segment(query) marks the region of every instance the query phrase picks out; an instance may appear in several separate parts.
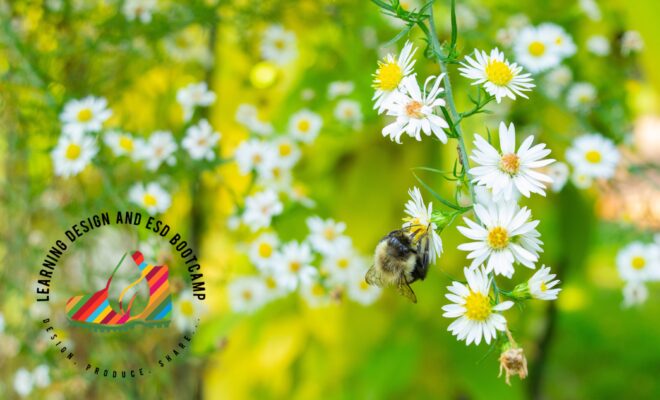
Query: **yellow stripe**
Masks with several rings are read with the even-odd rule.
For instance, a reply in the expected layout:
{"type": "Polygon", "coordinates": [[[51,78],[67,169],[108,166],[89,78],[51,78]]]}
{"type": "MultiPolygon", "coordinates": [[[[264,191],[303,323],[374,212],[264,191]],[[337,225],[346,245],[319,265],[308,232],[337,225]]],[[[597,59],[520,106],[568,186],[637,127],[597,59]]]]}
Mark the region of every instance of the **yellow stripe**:
{"type": "Polygon", "coordinates": [[[96,323],[100,323],[112,310],[110,306],[108,305],[97,317],[93,322],[96,323]]]}

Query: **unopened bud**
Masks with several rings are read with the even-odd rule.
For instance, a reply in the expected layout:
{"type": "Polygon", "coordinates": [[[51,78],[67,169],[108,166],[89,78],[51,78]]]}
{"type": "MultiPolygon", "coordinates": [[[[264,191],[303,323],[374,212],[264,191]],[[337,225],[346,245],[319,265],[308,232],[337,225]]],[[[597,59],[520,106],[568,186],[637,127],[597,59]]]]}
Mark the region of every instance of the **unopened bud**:
{"type": "Polygon", "coordinates": [[[513,289],[512,293],[511,293],[514,298],[518,300],[525,300],[530,299],[532,298],[531,291],[530,293],[528,282],[524,282],[524,283],[519,284],[513,289]]]}
{"type": "Polygon", "coordinates": [[[436,226],[438,231],[442,231],[445,227],[451,223],[451,222],[459,212],[457,211],[434,211],[431,216],[431,220],[436,226]]]}

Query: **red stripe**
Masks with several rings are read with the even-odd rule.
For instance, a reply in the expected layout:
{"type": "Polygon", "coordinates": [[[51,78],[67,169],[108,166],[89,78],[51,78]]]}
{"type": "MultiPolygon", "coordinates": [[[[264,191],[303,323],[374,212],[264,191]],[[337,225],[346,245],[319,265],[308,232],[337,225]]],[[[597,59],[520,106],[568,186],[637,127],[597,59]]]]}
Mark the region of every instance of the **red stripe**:
{"type": "Polygon", "coordinates": [[[76,313],[72,318],[73,320],[85,319],[95,310],[97,305],[101,303],[107,296],[105,289],[95,293],[76,313]]]}
{"type": "Polygon", "coordinates": [[[101,324],[108,324],[116,314],[114,311],[110,311],[106,317],[101,321],[101,324]]]}
{"type": "Polygon", "coordinates": [[[167,281],[168,277],[168,273],[167,268],[163,268],[161,273],[156,277],[154,277],[154,280],[149,282],[150,290],[150,294],[154,294],[163,283],[167,281]]]}
{"type": "Polygon", "coordinates": [[[142,253],[138,251],[135,251],[132,256],[132,257],[134,261],[138,266],[143,262],[144,258],[142,253]]]}

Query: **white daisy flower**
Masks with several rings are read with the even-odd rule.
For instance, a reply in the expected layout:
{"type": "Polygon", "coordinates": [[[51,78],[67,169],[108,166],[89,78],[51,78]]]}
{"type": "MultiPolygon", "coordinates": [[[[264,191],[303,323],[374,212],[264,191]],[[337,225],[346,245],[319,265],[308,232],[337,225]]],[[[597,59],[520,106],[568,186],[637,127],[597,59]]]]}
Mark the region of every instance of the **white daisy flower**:
{"type": "Polygon", "coordinates": [[[40,388],[44,388],[50,385],[51,381],[50,376],[50,370],[48,365],[44,364],[39,364],[32,372],[32,378],[35,385],[40,388]]]}
{"type": "Polygon", "coordinates": [[[272,134],[274,130],[272,125],[268,122],[263,121],[259,118],[257,109],[254,105],[248,104],[242,104],[238,106],[235,117],[237,122],[245,126],[248,130],[261,136],[268,136],[272,134]]]}
{"type": "Polygon", "coordinates": [[[307,109],[303,109],[292,116],[289,121],[289,134],[295,139],[301,142],[310,143],[318,136],[323,124],[322,118],[317,114],[307,109]]]}
{"type": "Polygon", "coordinates": [[[148,170],[154,171],[158,169],[163,162],[171,166],[176,163],[176,158],[173,156],[178,147],[171,132],[167,131],[154,131],[149,137],[143,146],[139,146],[138,158],[145,161],[145,165],[148,170]]]}
{"type": "Polygon", "coordinates": [[[266,60],[271,61],[282,66],[295,59],[297,55],[296,36],[294,32],[285,30],[281,25],[271,25],[264,31],[260,47],[262,57],[266,60]]]}
{"type": "Polygon", "coordinates": [[[91,161],[98,151],[98,147],[96,146],[95,139],[85,134],[81,131],[74,131],[68,134],[65,133],[60,136],[58,142],[51,155],[54,163],[54,172],[56,176],[69,177],[74,176],[82,172],[91,161]]]}
{"type": "Polygon", "coordinates": [[[512,307],[514,303],[510,301],[505,301],[495,305],[490,296],[490,280],[486,271],[482,269],[472,270],[464,268],[467,285],[459,282],[454,282],[447,288],[451,293],[446,294],[446,298],[454,303],[443,306],[445,312],[443,316],[447,318],[458,318],[449,325],[448,330],[459,340],[465,340],[467,345],[474,343],[478,346],[483,338],[488,345],[497,338],[497,331],[505,331],[507,323],[504,317],[499,313],[512,307]]]}
{"type": "Polygon", "coordinates": [[[301,152],[299,146],[290,138],[286,136],[281,136],[274,140],[272,144],[275,149],[273,153],[277,154],[280,164],[288,168],[292,167],[299,161],[301,156],[301,152]]]}
{"type": "Polygon", "coordinates": [[[152,18],[152,13],[156,10],[157,6],[157,0],[126,0],[123,4],[122,8],[122,12],[127,20],[131,21],[138,20],[142,23],[147,23],[151,22],[152,18]]]}
{"type": "Polygon", "coordinates": [[[592,84],[584,82],[579,82],[572,85],[568,90],[566,97],[566,103],[569,109],[576,111],[591,109],[596,99],[597,95],[596,89],[592,84]]]}
{"type": "Polygon", "coordinates": [[[325,306],[329,304],[331,300],[330,290],[317,279],[301,280],[300,290],[300,294],[308,306],[314,308],[325,306]]]}
{"type": "Polygon", "coordinates": [[[283,205],[274,191],[270,190],[265,190],[265,191],[257,193],[246,198],[245,203],[245,209],[242,218],[243,223],[249,227],[253,231],[270,226],[272,218],[280,214],[283,210],[283,205]]]}
{"type": "Polygon", "coordinates": [[[470,268],[474,269],[484,263],[486,272],[492,271],[496,274],[511,278],[514,272],[513,264],[517,262],[529,268],[534,269],[534,265],[538,260],[538,253],[542,251],[540,246],[542,242],[538,239],[540,235],[535,228],[539,224],[538,220],[531,221],[531,212],[525,207],[519,209],[515,203],[508,202],[506,203],[490,204],[487,208],[480,204],[474,204],[474,212],[481,224],[476,223],[466,217],[463,218],[468,227],[458,226],[458,230],[465,236],[474,241],[457,246],[459,250],[469,251],[467,258],[472,260],[470,268]]]}
{"type": "Polygon", "coordinates": [[[641,282],[660,279],[660,250],[653,244],[646,244],[639,242],[633,242],[621,249],[618,253],[616,259],[617,266],[620,275],[623,280],[629,282],[641,282]]]}
{"type": "Polygon", "coordinates": [[[538,30],[541,36],[548,37],[552,46],[551,50],[556,52],[560,57],[565,58],[573,56],[576,52],[577,48],[571,36],[567,34],[563,27],[552,23],[543,23],[538,26],[538,30]]]}
{"type": "Polygon", "coordinates": [[[600,9],[595,0],[579,0],[579,5],[583,12],[593,21],[601,21],[602,15],[600,9]]]}
{"type": "Polygon", "coordinates": [[[593,182],[593,178],[589,175],[584,173],[579,170],[575,170],[571,176],[571,181],[577,189],[588,189],[592,186],[593,182]]]}
{"type": "Polygon", "coordinates": [[[328,84],[328,89],[327,96],[330,101],[338,97],[350,95],[353,92],[355,84],[351,81],[335,81],[328,84]]]}
{"type": "Polygon", "coordinates": [[[363,119],[363,115],[361,109],[360,103],[354,100],[346,99],[341,99],[337,104],[334,110],[334,115],[337,120],[345,124],[352,125],[354,129],[359,129],[360,126],[363,119]]]}
{"type": "Polygon", "coordinates": [[[5,320],[4,316],[0,311],[0,334],[4,332],[5,328],[5,320]]]}
{"type": "Polygon", "coordinates": [[[134,203],[146,209],[147,212],[151,215],[163,213],[169,209],[171,202],[171,197],[168,192],[163,189],[157,182],[151,182],[146,185],[139,183],[134,184],[129,191],[129,200],[134,203]]]}
{"type": "Polygon", "coordinates": [[[570,148],[566,151],[566,160],[572,165],[575,170],[592,178],[610,179],[614,174],[620,158],[620,154],[613,141],[597,133],[581,135],[580,137],[575,138],[570,148]]]}
{"type": "Polygon", "coordinates": [[[536,299],[545,300],[556,300],[561,288],[553,288],[561,282],[553,279],[557,276],[550,273],[550,268],[544,265],[528,280],[528,285],[531,296],[536,299]]]}
{"type": "Polygon", "coordinates": [[[348,298],[362,305],[367,306],[376,302],[382,293],[382,289],[375,285],[370,285],[366,282],[365,277],[366,270],[356,270],[351,274],[350,278],[346,284],[346,291],[348,298]]]}
{"type": "Polygon", "coordinates": [[[387,110],[387,115],[396,117],[395,121],[383,128],[382,132],[383,136],[389,136],[391,140],[401,144],[400,138],[405,133],[421,142],[421,132],[428,136],[434,135],[443,143],[447,143],[447,136],[443,129],[450,127],[445,120],[436,114],[436,108],[445,105],[445,101],[439,97],[444,90],[441,85],[444,74],[439,76],[426,78],[423,93],[420,89],[415,76],[408,76],[402,79],[399,91],[389,97],[388,102],[385,106],[387,110]],[[433,85],[427,94],[427,85],[433,81],[433,85]]]}
{"type": "Polygon", "coordinates": [[[355,251],[350,241],[344,241],[344,245],[340,245],[336,246],[334,251],[325,255],[321,265],[324,271],[329,274],[329,280],[336,284],[344,284],[348,282],[357,270],[366,272],[363,260],[355,251]]]}
{"type": "Polygon", "coordinates": [[[277,158],[276,149],[266,142],[258,139],[251,139],[240,143],[236,149],[234,155],[235,160],[241,173],[245,175],[259,168],[268,160],[273,158],[277,158]]]}
{"type": "Polygon", "coordinates": [[[623,289],[623,294],[624,298],[623,305],[626,308],[628,308],[639,305],[644,304],[648,298],[648,289],[644,283],[636,281],[631,281],[626,284],[623,289]]]}
{"type": "Polygon", "coordinates": [[[552,180],[550,187],[553,192],[560,192],[565,185],[569,177],[570,173],[568,165],[562,162],[555,162],[546,169],[546,173],[552,180]]]}
{"type": "Polygon", "coordinates": [[[221,134],[213,129],[213,128],[206,119],[201,119],[197,125],[190,126],[186,131],[186,135],[182,142],[182,146],[189,154],[191,158],[196,160],[203,159],[210,161],[215,158],[215,153],[214,148],[220,139],[221,138],[221,134]]]}
{"type": "Polygon", "coordinates": [[[543,83],[544,83],[543,88],[548,97],[553,99],[557,99],[565,88],[571,83],[572,77],[572,71],[566,66],[561,65],[548,72],[544,78],[543,83]]]}
{"type": "Polygon", "coordinates": [[[597,56],[604,57],[609,55],[611,51],[610,41],[603,35],[593,35],[589,37],[586,43],[587,50],[591,53],[597,56]]]}
{"type": "Polygon", "coordinates": [[[643,50],[644,46],[644,42],[639,32],[630,30],[623,33],[621,40],[621,51],[622,55],[627,56],[633,53],[639,52],[643,50]]]}
{"type": "Polygon", "coordinates": [[[310,232],[307,238],[307,240],[315,250],[325,255],[331,254],[335,249],[338,242],[342,240],[346,225],[344,222],[336,222],[332,219],[325,220],[317,216],[307,218],[306,223],[310,232]]]}
{"type": "Polygon", "coordinates": [[[391,96],[397,92],[404,77],[412,74],[415,62],[412,58],[416,50],[411,43],[407,41],[398,57],[388,53],[382,60],[378,62],[378,67],[374,75],[373,86],[376,90],[372,100],[375,100],[374,109],[378,109],[378,114],[383,113],[390,101],[391,96]]]}
{"type": "Polygon", "coordinates": [[[172,315],[174,324],[180,332],[191,332],[195,327],[195,319],[201,317],[206,311],[206,309],[201,302],[194,297],[191,290],[186,290],[175,296],[172,315]]]}
{"type": "Polygon", "coordinates": [[[231,308],[234,312],[252,314],[266,303],[267,299],[266,295],[267,291],[263,280],[258,277],[241,277],[233,280],[228,284],[229,303],[231,308]]]}
{"type": "Polygon", "coordinates": [[[300,286],[301,282],[309,283],[317,278],[318,272],[311,264],[314,258],[310,246],[306,243],[300,243],[294,241],[284,244],[276,256],[274,264],[274,272],[283,279],[285,286],[291,290],[294,290],[300,286]]]}
{"type": "Polygon", "coordinates": [[[70,100],[64,107],[63,111],[60,115],[60,119],[63,125],[63,131],[67,133],[73,133],[96,132],[102,129],[104,122],[110,118],[112,112],[107,106],[107,100],[104,98],[100,98],[92,96],[88,96],[80,100],[70,100]]]}
{"type": "Polygon", "coordinates": [[[508,200],[512,199],[516,191],[528,198],[532,192],[545,196],[545,182],[553,182],[550,177],[540,172],[539,169],[553,163],[554,159],[543,158],[551,153],[544,143],[532,145],[535,136],[528,136],[516,151],[516,145],[515,128],[512,122],[508,128],[502,121],[499,126],[500,146],[499,152],[481,136],[475,134],[475,147],[470,158],[480,165],[470,169],[470,173],[473,177],[473,182],[491,189],[495,198],[503,197],[508,200]]]}
{"type": "Polygon", "coordinates": [[[184,28],[169,36],[164,39],[164,46],[166,51],[174,60],[182,62],[196,62],[207,67],[211,65],[213,61],[213,56],[208,48],[208,31],[199,24],[191,24],[184,28]]]}
{"type": "Polygon", "coordinates": [[[188,122],[193,115],[195,107],[206,107],[214,103],[216,99],[216,94],[209,90],[206,82],[201,82],[199,83],[192,83],[178,90],[176,97],[177,101],[182,107],[184,111],[184,120],[188,122]]]}
{"type": "Polygon", "coordinates": [[[544,29],[528,26],[521,30],[514,46],[514,51],[517,62],[533,73],[539,73],[557,66],[561,60],[560,54],[556,51],[552,36],[544,29]]]}
{"type": "Polygon", "coordinates": [[[21,397],[25,397],[29,395],[33,391],[34,385],[32,374],[28,370],[24,368],[19,368],[14,375],[13,386],[16,393],[21,397]]]}
{"type": "Polygon", "coordinates": [[[261,271],[272,269],[272,266],[279,242],[279,240],[276,234],[269,232],[265,232],[258,236],[251,244],[249,254],[250,261],[261,271]]]}
{"type": "MultiPolygon", "coordinates": [[[[424,237],[431,242],[429,244],[429,263],[434,264],[436,259],[440,257],[443,250],[441,237],[437,232],[438,227],[432,220],[433,208],[431,203],[425,204],[420,191],[416,186],[408,191],[410,198],[405,205],[405,213],[409,216],[404,218],[405,223],[401,226],[413,234],[413,242],[416,243],[424,237]]],[[[426,242],[422,242],[422,248],[426,246],[426,242]]]]}
{"type": "Polygon", "coordinates": [[[501,102],[502,98],[507,97],[515,101],[517,95],[524,98],[528,97],[522,92],[529,91],[535,86],[532,82],[531,74],[527,73],[521,74],[523,68],[514,63],[512,64],[504,58],[504,54],[496,48],[491,51],[490,56],[484,51],[474,50],[474,59],[468,56],[465,57],[466,62],[461,63],[459,70],[463,76],[474,81],[472,85],[479,85],[483,84],[484,89],[491,95],[496,97],[497,104],[501,102]]]}
{"type": "Polygon", "coordinates": [[[265,293],[266,301],[274,300],[282,297],[290,293],[291,291],[290,287],[287,286],[287,282],[286,278],[282,276],[276,271],[272,269],[262,270],[260,278],[261,278],[265,287],[265,293]]]}
{"type": "Polygon", "coordinates": [[[287,192],[292,184],[293,178],[291,171],[291,167],[285,163],[282,157],[279,157],[275,151],[271,151],[266,154],[267,156],[261,164],[257,168],[257,172],[258,178],[257,183],[265,188],[274,190],[278,192],[287,192]]]}
{"type": "Polygon", "coordinates": [[[115,156],[120,156],[124,155],[128,156],[135,161],[139,159],[139,150],[144,144],[141,139],[135,139],[131,134],[116,130],[112,130],[104,133],[103,138],[104,142],[112,151],[115,156]]]}

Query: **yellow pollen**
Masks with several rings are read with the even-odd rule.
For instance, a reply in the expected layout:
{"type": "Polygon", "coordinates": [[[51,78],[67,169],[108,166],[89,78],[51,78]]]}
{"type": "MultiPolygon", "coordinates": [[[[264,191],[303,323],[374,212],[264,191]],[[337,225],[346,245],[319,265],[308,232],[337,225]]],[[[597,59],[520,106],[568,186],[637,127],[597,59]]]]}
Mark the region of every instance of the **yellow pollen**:
{"type": "Polygon", "coordinates": [[[545,282],[541,282],[540,286],[540,290],[543,292],[545,292],[548,288],[545,282]]]}
{"type": "Polygon", "coordinates": [[[537,57],[542,56],[545,52],[545,45],[542,43],[538,41],[533,41],[535,42],[530,43],[528,49],[529,53],[533,56],[537,57]]]}
{"type": "Polygon", "coordinates": [[[198,146],[205,146],[207,142],[206,143],[206,138],[200,138],[199,140],[198,138],[197,144],[198,142],[198,146]]]}
{"type": "Polygon", "coordinates": [[[156,198],[152,195],[148,193],[143,196],[143,201],[144,205],[148,207],[154,206],[158,203],[157,202],[156,198]]]}
{"type": "Polygon", "coordinates": [[[294,272],[298,272],[299,271],[301,267],[301,263],[297,261],[291,261],[289,265],[290,271],[294,272]]]}
{"type": "Polygon", "coordinates": [[[91,109],[87,108],[83,108],[78,112],[77,117],[78,121],[81,122],[86,122],[90,121],[93,117],[93,113],[91,109]]]}
{"type": "Polygon", "coordinates": [[[407,217],[402,220],[410,224],[408,230],[410,233],[414,233],[413,241],[417,242],[419,240],[424,236],[427,235],[429,226],[426,224],[422,224],[419,218],[407,217]]]}
{"type": "Polygon", "coordinates": [[[331,240],[335,239],[336,235],[334,228],[330,227],[328,227],[324,229],[323,235],[327,240],[331,240]]]}
{"type": "Polygon", "coordinates": [[[65,153],[65,157],[70,160],[75,160],[79,157],[81,152],[81,148],[79,145],[75,144],[71,143],[73,144],[69,144],[67,148],[65,153]]]}
{"type": "Polygon", "coordinates": [[[499,86],[503,86],[509,83],[513,79],[513,75],[511,69],[504,62],[496,60],[491,60],[488,64],[485,69],[486,75],[489,81],[499,86]]]}
{"type": "Polygon", "coordinates": [[[258,253],[260,257],[265,258],[269,258],[272,254],[273,250],[272,246],[268,243],[261,243],[258,248],[258,253]]]}
{"type": "Polygon", "coordinates": [[[599,163],[601,161],[602,157],[600,152],[596,150],[590,150],[585,153],[585,159],[589,162],[593,164],[599,163]]]}
{"type": "Polygon", "coordinates": [[[498,226],[490,230],[488,234],[487,241],[490,247],[495,250],[499,250],[504,248],[509,244],[509,239],[508,232],[503,228],[498,226]]]}
{"type": "Polygon", "coordinates": [[[279,150],[279,154],[284,157],[290,155],[292,152],[292,147],[291,145],[287,143],[282,143],[284,144],[280,144],[278,148],[279,150]]]}
{"type": "Polygon", "coordinates": [[[298,122],[298,127],[299,131],[304,132],[310,131],[309,130],[311,126],[310,122],[307,120],[302,120],[298,122]]]}
{"type": "Polygon", "coordinates": [[[271,172],[272,172],[273,177],[276,179],[281,178],[282,174],[282,170],[278,167],[274,167],[271,172]]]}
{"type": "Polygon", "coordinates": [[[321,284],[317,283],[312,287],[312,294],[315,296],[323,296],[325,293],[325,289],[321,284]]]}
{"type": "Polygon", "coordinates": [[[277,287],[277,283],[273,277],[267,277],[265,280],[265,282],[266,286],[270,289],[274,289],[277,287]]]}
{"type": "Polygon", "coordinates": [[[639,270],[643,269],[644,268],[646,264],[646,260],[642,257],[640,256],[636,256],[632,258],[631,265],[634,269],[639,270]]]}
{"type": "Polygon", "coordinates": [[[252,292],[248,290],[244,290],[242,293],[242,296],[244,300],[248,301],[252,299],[253,298],[253,294],[252,292]]]}
{"type": "Polygon", "coordinates": [[[412,101],[405,106],[406,113],[409,117],[418,119],[422,117],[423,115],[421,111],[423,104],[417,101],[412,101]]]}
{"type": "Polygon", "coordinates": [[[403,72],[398,64],[395,59],[391,61],[386,63],[381,63],[376,73],[376,80],[375,87],[384,91],[391,91],[397,88],[399,84],[403,77],[403,72]]]}
{"type": "Polygon", "coordinates": [[[130,138],[125,136],[121,136],[119,140],[119,147],[128,152],[132,152],[133,148],[133,140],[130,138]]]}
{"type": "Polygon", "coordinates": [[[555,44],[560,45],[563,43],[563,40],[561,36],[558,36],[555,40],[555,44]]]}
{"type": "Polygon", "coordinates": [[[468,319],[475,321],[486,321],[491,313],[491,305],[489,297],[482,294],[478,292],[472,292],[465,298],[466,302],[464,306],[466,310],[465,315],[468,319]]]}
{"type": "Polygon", "coordinates": [[[363,290],[367,290],[369,288],[369,284],[364,280],[363,279],[360,283],[360,289],[363,290]]]}
{"type": "Polygon", "coordinates": [[[191,301],[186,300],[181,302],[179,308],[182,314],[186,315],[187,316],[192,316],[194,312],[194,308],[191,301]]]}
{"type": "Polygon", "coordinates": [[[349,265],[349,263],[348,259],[344,258],[342,258],[337,261],[337,266],[342,269],[346,269],[349,265]]]}
{"type": "Polygon", "coordinates": [[[284,40],[279,39],[274,41],[274,45],[277,49],[281,50],[285,48],[285,44],[284,40]]]}
{"type": "Polygon", "coordinates": [[[500,162],[500,169],[503,171],[512,175],[518,173],[520,165],[520,159],[517,155],[513,153],[509,153],[502,156],[500,162]]]}

